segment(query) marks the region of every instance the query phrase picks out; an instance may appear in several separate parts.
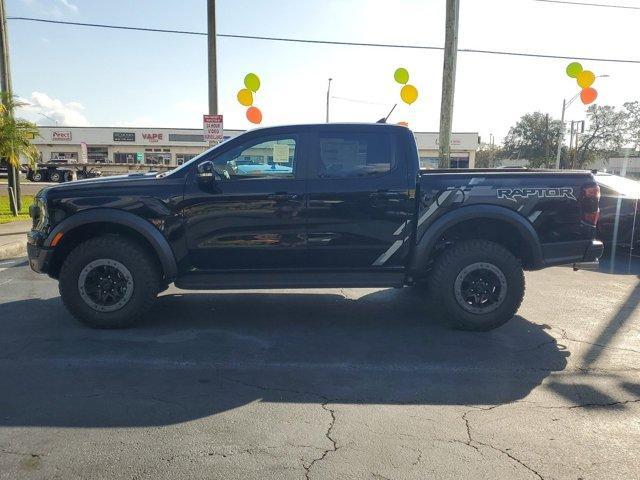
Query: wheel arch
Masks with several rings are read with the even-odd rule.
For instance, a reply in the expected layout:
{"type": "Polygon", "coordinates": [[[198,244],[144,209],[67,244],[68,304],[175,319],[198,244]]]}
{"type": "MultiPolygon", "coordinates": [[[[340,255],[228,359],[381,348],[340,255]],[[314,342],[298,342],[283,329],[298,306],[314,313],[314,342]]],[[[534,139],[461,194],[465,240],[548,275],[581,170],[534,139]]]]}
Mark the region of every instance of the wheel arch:
{"type": "Polygon", "coordinates": [[[48,236],[44,243],[43,247],[51,247],[52,240],[62,232],[62,236],[54,248],[54,254],[50,275],[56,277],[64,259],[75,246],[86,239],[105,234],[119,234],[139,242],[151,249],[163,274],[165,281],[170,282],[177,276],[177,265],[173,251],[166,239],[159,230],[149,222],[131,213],[113,209],[100,208],[85,210],[69,217],[57,225],[48,236]]]}
{"type": "Polygon", "coordinates": [[[428,227],[417,242],[415,248],[410,265],[412,272],[422,272],[429,263],[438,253],[438,248],[441,243],[448,238],[473,239],[487,239],[503,245],[523,261],[523,267],[532,270],[543,268],[544,262],[539,238],[532,224],[525,218],[519,214],[507,208],[493,205],[472,205],[462,207],[445,214],[428,227]]]}

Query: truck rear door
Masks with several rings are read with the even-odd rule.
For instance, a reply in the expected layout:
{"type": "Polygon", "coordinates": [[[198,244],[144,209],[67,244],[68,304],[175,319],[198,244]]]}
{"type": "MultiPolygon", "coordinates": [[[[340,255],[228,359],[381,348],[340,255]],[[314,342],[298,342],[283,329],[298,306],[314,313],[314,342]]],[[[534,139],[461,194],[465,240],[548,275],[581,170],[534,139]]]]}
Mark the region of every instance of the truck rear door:
{"type": "Polygon", "coordinates": [[[308,204],[305,214],[307,224],[308,246],[308,264],[310,268],[339,270],[359,268],[375,270],[401,268],[405,263],[409,248],[409,221],[413,206],[413,201],[410,194],[406,162],[400,153],[398,136],[393,133],[393,129],[379,125],[365,126],[329,126],[315,130],[310,141],[310,160],[307,175],[308,204]]]}

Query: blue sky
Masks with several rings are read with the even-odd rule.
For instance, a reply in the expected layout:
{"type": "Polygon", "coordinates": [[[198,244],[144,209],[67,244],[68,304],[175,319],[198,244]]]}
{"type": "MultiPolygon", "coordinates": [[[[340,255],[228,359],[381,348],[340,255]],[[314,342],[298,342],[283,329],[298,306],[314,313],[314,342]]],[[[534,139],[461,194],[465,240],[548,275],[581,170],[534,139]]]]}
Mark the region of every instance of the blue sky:
{"type": "MultiPolygon", "coordinates": [[[[22,114],[42,124],[52,124],[40,112],[68,125],[199,127],[207,106],[206,37],[84,28],[10,21],[9,30],[14,91],[34,104],[22,114]]],[[[437,131],[443,54],[435,51],[295,44],[220,38],[218,42],[219,101],[226,128],[250,128],[236,97],[246,73],[256,72],[263,82],[254,102],[264,114],[264,125],[324,121],[327,78],[333,77],[333,95],[370,103],[331,99],[332,121],[375,121],[399,100],[399,85],[393,81],[393,71],[401,65],[407,68],[421,96],[412,106],[399,105],[391,121],[407,121],[415,131],[437,131]]],[[[444,40],[444,0],[218,0],[218,32],[363,42],[442,45],[444,40]]],[[[555,5],[526,0],[461,0],[460,47],[639,59],[637,33],[640,11],[555,5]]],[[[522,113],[539,109],[558,117],[563,97],[571,97],[579,88],[563,72],[568,61],[459,54],[454,120],[455,131],[478,131],[486,138],[490,132],[501,138],[522,113]]],[[[8,15],[123,25],[206,31],[206,0],[7,0],[8,15]]],[[[583,62],[586,68],[612,77],[596,80],[600,103],[616,104],[640,98],[640,66],[583,62]]],[[[567,119],[584,118],[584,107],[577,102],[568,113],[567,119]]],[[[632,0],[599,0],[603,3],[638,5],[632,0]]]]}

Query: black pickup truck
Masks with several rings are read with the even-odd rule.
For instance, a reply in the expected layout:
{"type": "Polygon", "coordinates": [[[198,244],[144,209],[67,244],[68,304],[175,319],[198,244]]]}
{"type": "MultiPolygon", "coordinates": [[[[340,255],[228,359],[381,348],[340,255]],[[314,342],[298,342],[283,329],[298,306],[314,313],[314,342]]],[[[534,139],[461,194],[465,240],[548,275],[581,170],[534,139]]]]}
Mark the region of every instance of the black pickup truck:
{"type": "Polygon", "coordinates": [[[510,320],[521,304],[525,289],[523,272],[555,265],[596,261],[603,251],[602,243],[594,240],[600,191],[590,171],[464,170],[421,170],[415,140],[408,128],[382,124],[322,124],[256,129],[219,145],[170,172],[84,180],[46,188],[39,192],[31,209],[34,227],[28,235],[28,253],[32,269],[58,279],[62,300],[72,315],[92,327],[111,328],[126,326],[149,310],[156,295],[173,283],[180,289],[213,289],[344,287],[420,287],[434,300],[427,303],[463,329],[490,330],[510,320]]]}

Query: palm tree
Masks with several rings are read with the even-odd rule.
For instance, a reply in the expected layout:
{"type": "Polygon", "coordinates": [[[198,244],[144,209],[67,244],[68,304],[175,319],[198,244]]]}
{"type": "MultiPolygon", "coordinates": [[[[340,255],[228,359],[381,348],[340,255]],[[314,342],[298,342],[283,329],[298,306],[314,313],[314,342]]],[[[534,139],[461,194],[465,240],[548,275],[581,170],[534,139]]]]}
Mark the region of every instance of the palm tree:
{"type": "Polygon", "coordinates": [[[8,165],[9,181],[9,187],[14,187],[13,196],[14,202],[10,202],[13,213],[17,215],[21,208],[21,203],[19,191],[19,174],[13,175],[20,170],[21,158],[25,158],[32,166],[38,157],[38,151],[30,141],[39,136],[37,126],[33,123],[13,116],[14,110],[27,104],[16,99],[9,92],[2,92],[0,107],[0,159],[4,159],[8,165]]]}

